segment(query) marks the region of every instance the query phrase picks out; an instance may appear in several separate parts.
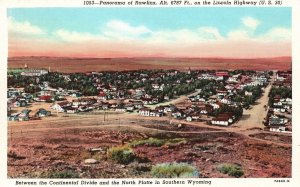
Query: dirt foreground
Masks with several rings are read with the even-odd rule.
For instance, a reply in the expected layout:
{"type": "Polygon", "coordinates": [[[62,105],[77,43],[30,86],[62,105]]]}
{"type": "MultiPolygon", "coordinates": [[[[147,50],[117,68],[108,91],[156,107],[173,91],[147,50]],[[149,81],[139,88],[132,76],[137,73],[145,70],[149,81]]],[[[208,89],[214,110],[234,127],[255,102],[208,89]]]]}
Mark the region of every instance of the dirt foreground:
{"type": "Polygon", "coordinates": [[[241,167],[244,172],[243,177],[250,178],[279,177],[291,177],[291,135],[281,139],[281,135],[276,135],[277,139],[273,141],[273,139],[264,140],[259,133],[252,137],[236,132],[229,132],[220,128],[194,126],[186,124],[182,129],[175,126],[171,127],[166,127],[166,125],[170,126],[167,121],[128,119],[123,119],[120,124],[117,120],[111,119],[111,122],[104,123],[95,122],[86,124],[86,120],[69,122],[56,123],[51,128],[51,123],[45,124],[9,124],[8,143],[9,141],[8,154],[8,177],[15,178],[56,178],[64,173],[68,172],[67,178],[145,178],[152,178],[151,169],[155,164],[169,162],[188,163],[196,167],[200,173],[200,177],[207,177],[211,178],[222,177],[232,177],[225,174],[221,173],[216,169],[218,165],[226,163],[235,164],[241,167]],[[177,138],[185,140],[177,144],[158,146],[145,145],[139,146],[133,148],[134,153],[145,161],[132,162],[128,164],[120,164],[107,158],[106,150],[111,147],[125,145],[135,140],[142,140],[150,137],[171,140],[177,138]],[[98,162],[94,164],[86,164],[85,159],[94,159],[98,162]],[[54,128],[60,126],[62,128],[54,128]],[[281,140],[281,144],[277,143],[281,140]]]}

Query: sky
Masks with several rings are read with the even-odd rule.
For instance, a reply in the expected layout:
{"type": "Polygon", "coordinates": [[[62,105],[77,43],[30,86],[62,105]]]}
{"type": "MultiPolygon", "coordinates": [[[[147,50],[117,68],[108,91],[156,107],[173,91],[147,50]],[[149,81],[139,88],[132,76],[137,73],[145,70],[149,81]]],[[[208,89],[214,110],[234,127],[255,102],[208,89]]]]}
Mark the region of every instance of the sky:
{"type": "Polygon", "coordinates": [[[16,8],[8,9],[8,37],[9,57],[16,56],[94,57],[106,58],[125,57],[189,57],[194,58],[198,57],[241,58],[257,58],[291,56],[291,37],[292,33],[291,18],[291,8],[287,7],[273,8],[242,8],[200,7],[194,8],[189,7],[185,8],[16,8]]]}

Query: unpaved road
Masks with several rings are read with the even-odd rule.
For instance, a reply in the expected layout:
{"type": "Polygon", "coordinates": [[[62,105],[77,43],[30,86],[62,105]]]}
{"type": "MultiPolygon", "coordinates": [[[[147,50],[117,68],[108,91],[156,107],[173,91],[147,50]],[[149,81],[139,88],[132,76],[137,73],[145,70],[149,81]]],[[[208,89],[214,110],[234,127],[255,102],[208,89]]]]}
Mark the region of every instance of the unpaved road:
{"type": "Polygon", "coordinates": [[[253,105],[251,109],[247,110],[244,109],[243,116],[238,123],[237,123],[233,126],[236,126],[242,129],[257,128],[264,128],[264,126],[263,121],[267,114],[267,110],[264,106],[268,106],[268,102],[269,98],[268,96],[271,89],[272,85],[274,81],[274,77],[273,77],[270,83],[265,89],[263,93],[262,97],[257,100],[255,105],[253,105]]]}
{"type": "MultiPolygon", "coordinates": [[[[184,122],[184,123],[189,125],[193,125],[198,127],[211,128],[211,130],[204,130],[192,132],[174,131],[143,127],[140,125],[147,124],[152,124],[154,119],[156,124],[160,122],[164,123],[168,123],[168,117],[157,118],[153,117],[145,118],[140,116],[132,115],[124,113],[125,114],[110,114],[108,120],[104,121],[102,116],[96,115],[92,115],[81,117],[77,115],[70,117],[62,118],[59,120],[50,120],[30,121],[21,123],[15,122],[10,122],[10,125],[8,127],[8,138],[12,138],[26,136],[41,136],[44,134],[48,134],[55,133],[55,131],[61,131],[61,132],[74,129],[104,129],[106,128],[111,129],[115,129],[126,128],[134,130],[145,133],[168,133],[191,134],[205,134],[223,132],[234,132],[265,143],[271,144],[271,143],[282,146],[292,146],[287,143],[280,143],[267,140],[264,140],[249,136],[249,135],[262,132],[258,130],[247,130],[242,128],[234,127],[227,127],[211,126],[206,124],[202,122],[184,122]]],[[[173,123],[176,124],[182,123],[183,121],[177,120],[172,120],[173,123]]]]}

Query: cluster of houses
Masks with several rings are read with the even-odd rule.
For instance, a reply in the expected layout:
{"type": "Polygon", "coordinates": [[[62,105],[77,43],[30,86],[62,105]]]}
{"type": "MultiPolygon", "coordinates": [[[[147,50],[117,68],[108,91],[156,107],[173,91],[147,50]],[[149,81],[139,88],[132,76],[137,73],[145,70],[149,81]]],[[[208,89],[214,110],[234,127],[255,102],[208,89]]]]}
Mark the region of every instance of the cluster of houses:
{"type": "Polygon", "coordinates": [[[71,113],[86,112],[94,110],[107,110],[119,112],[132,112],[139,109],[143,108],[144,106],[143,102],[139,100],[130,100],[125,102],[120,100],[121,101],[115,102],[117,101],[111,101],[109,102],[99,98],[80,98],[70,101],[72,102],[66,101],[56,102],[55,104],[51,105],[51,109],[56,110],[54,111],[60,112],[71,113]]]}
{"type": "MultiPolygon", "coordinates": [[[[224,105],[235,106],[241,106],[243,103],[232,101],[238,90],[242,90],[248,86],[265,86],[268,82],[268,72],[258,72],[252,71],[240,72],[218,71],[191,71],[190,69],[186,72],[180,72],[176,70],[161,71],[135,71],[113,72],[93,72],[85,74],[91,78],[92,83],[99,93],[92,98],[85,97],[80,90],[69,90],[62,88],[55,88],[51,87],[51,81],[45,81],[38,83],[41,91],[34,94],[25,93],[18,89],[8,88],[8,111],[15,107],[24,107],[28,106],[33,102],[46,102],[51,103],[51,109],[60,112],[71,113],[86,112],[94,110],[111,110],[119,112],[131,112],[135,111],[142,116],[148,116],[159,117],[170,114],[172,117],[189,121],[195,121],[200,120],[202,115],[209,116],[210,113],[224,105]],[[146,91],[150,89],[156,92],[163,92],[168,87],[173,87],[184,84],[190,84],[197,80],[210,80],[225,83],[223,88],[216,90],[216,94],[212,94],[208,97],[204,97],[201,92],[197,95],[188,97],[187,102],[192,102],[191,106],[184,108],[177,107],[172,105],[160,106],[154,109],[147,108],[147,105],[152,105],[171,100],[167,94],[163,95],[163,99],[146,91]],[[114,80],[113,83],[109,82],[108,77],[114,80]],[[72,102],[70,99],[66,100],[66,97],[73,97],[72,102]]],[[[223,125],[228,125],[234,122],[235,116],[228,113],[218,115],[210,124],[223,125]]],[[[27,69],[20,74],[26,76],[41,76],[48,73],[49,71],[42,69],[37,70],[27,69]]],[[[61,74],[67,83],[74,78],[68,74],[61,74]]],[[[244,91],[245,96],[252,95],[250,91],[244,91]]],[[[178,93],[172,93],[173,96],[178,93]]]]}
{"type": "Polygon", "coordinates": [[[32,110],[26,109],[23,110],[19,112],[13,113],[8,116],[8,120],[11,121],[24,121],[40,119],[42,117],[51,116],[51,112],[45,109],[41,108],[40,108],[32,114],[32,110]]]}
{"type": "Polygon", "coordinates": [[[47,74],[50,72],[50,68],[49,66],[49,70],[45,69],[35,68],[28,68],[27,64],[25,64],[24,67],[23,71],[21,73],[22,76],[37,77],[47,74]]]}
{"type": "MultiPolygon", "coordinates": [[[[269,107],[268,112],[266,119],[266,123],[267,127],[268,130],[274,132],[288,132],[292,131],[292,122],[291,124],[292,116],[292,98],[290,97],[284,97],[278,94],[273,97],[273,98],[272,102],[269,107]]],[[[283,88],[287,89],[291,91],[292,89],[292,72],[290,71],[278,71],[275,76],[275,81],[273,85],[274,88],[283,88]]]]}

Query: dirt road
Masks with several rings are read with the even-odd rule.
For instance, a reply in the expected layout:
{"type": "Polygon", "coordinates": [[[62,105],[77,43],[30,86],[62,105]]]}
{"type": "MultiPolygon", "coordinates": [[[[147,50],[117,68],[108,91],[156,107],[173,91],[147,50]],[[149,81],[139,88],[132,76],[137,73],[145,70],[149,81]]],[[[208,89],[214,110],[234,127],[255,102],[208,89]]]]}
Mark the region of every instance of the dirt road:
{"type": "Polygon", "coordinates": [[[267,110],[264,106],[268,106],[268,102],[269,98],[268,95],[271,89],[274,80],[272,77],[272,80],[268,86],[265,89],[261,98],[258,99],[255,103],[255,104],[251,109],[247,110],[244,109],[243,117],[241,118],[239,122],[234,125],[242,129],[256,128],[264,128],[264,126],[263,121],[267,114],[267,110]]]}
{"type": "Polygon", "coordinates": [[[153,109],[159,106],[170,105],[172,104],[173,105],[184,102],[188,97],[193,96],[194,96],[200,93],[201,91],[202,90],[198,89],[197,90],[187,95],[182,95],[175,99],[165,102],[154,105],[145,105],[145,106],[153,109]]]}

